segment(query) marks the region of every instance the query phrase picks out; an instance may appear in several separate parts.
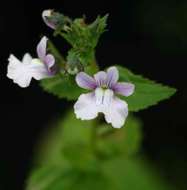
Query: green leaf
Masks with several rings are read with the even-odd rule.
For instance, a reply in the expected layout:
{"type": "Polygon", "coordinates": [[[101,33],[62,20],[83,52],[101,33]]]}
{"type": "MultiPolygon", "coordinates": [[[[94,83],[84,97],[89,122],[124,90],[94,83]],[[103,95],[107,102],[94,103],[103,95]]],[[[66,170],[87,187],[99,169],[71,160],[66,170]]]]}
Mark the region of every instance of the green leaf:
{"type": "MultiPolygon", "coordinates": [[[[79,96],[83,93],[88,93],[88,91],[81,88],[76,84],[75,79],[75,75],[71,75],[64,73],[65,74],[61,73],[53,77],[41,80],[40,82],[40,86],[47,92],[52,94],[58,97],[59,98],[64,98],[68,100],[77,100],[79,96]]],[[[93,63],[85,68],[85,72],[91,74],[96,73],[98,68],[97,67],[97,66],[94,61],[93,63]]],[[[71,68],[67,67],[68,69],[72,69],[72,72],[76,70],[76,68],[79,69],[81,69],[81,65],[78,66],[80,66],[79,68],[75,67],[73,67],[74,66],[73,64],[71,68]]]]}
{"type": "Polygon", "coordinates": [[[81,94],[85,92],[84,90],[79,87],[78,86],[75,81],[74,76],[73,76],[62,74],[60,76],[60,74],[51,78],[45,79],[43,79],[40,83],[41,87],[46,91],[60,98],[65,98],[69,100],[76,100],[79,96],[81,94]]]}
{"type": "Polygon", "coordinates": [[[126,97],[121,97],[128,103],[129,107],[129,110],[132,111],[139,111],[139,110],[148,108],[148,107],[156,104],[160,101],[167,99],[173,95],[176,91],[176,89],[166,86],[163,85],[150,80],[142,77],[143,76],[133,74],[133,73],[126,68],[119,66],[117,66],[120,74],[120,81],[129,82],[133,83],[135,86],[135,91],[132,96],[126,97]]]}
{"type": "MultiPolygon", "coordinates": [[[[162,100],[167,99],[171,96],[176,92],[176,89],[166,86],[163,85],[142,77],[143,76],[133,74],[132,72],[125,68],[120,66],[117,66],[119,70],[120,77],[119,81],[130,82],[134,84],[135,86],[135,91],[132,96],[127,97],[121,96],[121,98],[125,100],[128,104],[130,112],[131,111],[138,111],[142,109],[146,109],[148,107],[156,104],[162,100]]],[[[74,76],[64,75],[66,74],[62,74],[56,76],[52,78],[42,80],[41,83],[40,83],[44,90],[57,96],[60,98],[65,98],[69,100],[76,100],[82,93],[86,93],[87,91],[82,89],[76,84],[74,76]]],[[[87,67],[87,68],[86,72],[90,73],[98,69],[91,66],[87,67]]],[[[71,54],[69,59],[72,60],[71,59],[74,54],[71,54]]]]}
{"type": "Polygon", "coordinates": [[[107,13],[106,15],[102,17],[98,16],[96,20],[92,23],[89,25],[88,26],[89,30],[91,34],[90,40],[92,40],[93,47],[97,47],[96,46],[101,35],[101,34],[105,32],[106,30],[108,15],[107,13]]]}

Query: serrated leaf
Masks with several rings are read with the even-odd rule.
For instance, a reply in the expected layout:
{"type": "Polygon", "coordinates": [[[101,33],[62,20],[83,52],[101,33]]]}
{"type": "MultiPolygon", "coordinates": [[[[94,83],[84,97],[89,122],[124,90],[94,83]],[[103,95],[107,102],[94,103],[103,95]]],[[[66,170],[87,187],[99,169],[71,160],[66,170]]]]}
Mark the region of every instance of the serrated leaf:
{"type": "Polygon", "coordinates": [[[101,34],[105,32],[107,24],[108,14],[106,14],[106,15],[102,17],[98,16],[96,20],[92,23],[89,25],[88,26],[89,30],[91,34],[90,40],[94,40],[93,41],[92,43],[94,44],[93,47],[96,47],[97,44],[100,36],[101,36],[101,34]]]}
{"type": "MultiPolygon", "coordinates": [[[[59,74],[55,76],[50,78],[44,79],[40,81],[40,85],[45,91],[54,95],[58,97],[59,98],[64,98],[68,100],[77,100],[79,96],[83,93],[87,93],[88,91],[81,88],[76,84],[75,79],[75,75],[63,74],[59,74]]],[[[93,74],[97,72],[97,66],[93,60],[93,63],[85,68],[85,72],[89,74],[93,74]]],[[[71,69],[69,68],[67,67],[67,69],[71,69]]],[[[73,72],[73,67],[72,70],[73,72]]]]}
{"type": "Polygon", "coordinates": [[[50,93],[60,98],[65,98],[69,100],[74,100],[78,98],[80,94],[84,93],[85,91],[77,86],[77,85],[75,81],[74,76],[66,75],[57,75],[51,78],[45,79],[40,82],[40,84],[43,88],[43,89],[49,93],[50,93]]]}
{"type": "Polygon", "coordinates": [[[148,79],[141,77],[143,76],[133,74],[133,73],[126,68],[119,66],[117,66],[120,74],[120,81],[129,82],[133,83],[135,86],[135,91],[132,96],[126,97],[122,97],[128,104],[130,112],[131,111],[137,111],[148,108],[150,106],[154,105],[163,100],[167,99],[173,95],[176,91],[176,89],[160,84],[148,79]]]}

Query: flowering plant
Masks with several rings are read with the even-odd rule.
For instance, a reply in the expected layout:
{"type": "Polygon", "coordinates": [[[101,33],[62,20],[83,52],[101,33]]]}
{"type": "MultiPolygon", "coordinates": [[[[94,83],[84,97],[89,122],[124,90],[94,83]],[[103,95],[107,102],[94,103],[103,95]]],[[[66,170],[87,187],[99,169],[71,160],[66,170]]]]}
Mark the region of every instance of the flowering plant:
{"type": "MultiPolygon", "coordinates": [[[[41,87],[46,91],[60,98],[75,101],[74,108],[74,113],[67,114],[66,119],[56,126],[63,126],[63,132],[59,131],[60,139],[56,133],[55,139],[59,139],[53,145],[52,149],[49,148],[44,154],[42,162],[33,174],[28,183],[28,190],[35,189],[69,189],[73,188],[73,184],[82,176],[87,176],[86,180],[95,179],[90,183],[96,188],[108,187],[106,189],[123,189],[129,185],[114,185],[118,179],[106,169],[111,167],[115,164],[119,167],[122,160],[128,171],[128,166],[133,167],[134,163],[130,158],[138,151],[141,133],[139,127],[142,124],[133,116],[128,112],[135,112],[156,104],[160,101],[168,98],[174,94],[176,90],[170,87],[162,85],[141,76],[133,73],[125,67],[116,65],[110,67],[105,71],[101,71],[95,57],[95,49],[98,43],[100,37],[106,30],[108,14],[103,17],[98,16],[95,21],[90,24],[86,23],[85,18],[72,19],[60,13],[50,10],[46,10],[42,13],[42,17],[47,26],[54,30],[54,36],[58,35],[65,39],[71,46],[65,58],[49,39],[44,35],[37,46],[37,58],[32,58],[30,54],[26,53],[21,61],[11,54],[9,58],[7,77],[22,88],[28,87],[31,83],[32,78],[36,80],[40,80],[41,87]],[[111,186],[108,180],[108,176],[114,178],[115,183],[111,186]],[[101,117],[97,117],[100,112],[105,117],[106,124],[101,117]],[[42,175],[40,172],[44,174],[45,182],[42,187],[42,175]],[[69,179],[68,174],[71,170],[73,174],[69,179]],[[61,175],[62,183],[57,179],[61,175]],[[53,178],[52,182],[46,180],[53,178]],[[91,121],[81,121],[77,119],[86,120],[91,121]],[[99,175],[101,181],[97,180],[99,175]],[[121,130],[113,128],[123,128],[121,130]],[[49,172],[54,171],[54,175],[49,172]],[[54,147],[55,151],[51,151],[54,147]],[[119,159],[117,161],[112,158],[119,159]],[[47,162],[43,161],[47,158],[47,162]],[[112,163],[108,163],[109,159],[112,163]],[[72,182],[65,181],[69,180],[72,182]]],[[[87,189],[86,185],[83,184],[76,188],[87,189]]]]}

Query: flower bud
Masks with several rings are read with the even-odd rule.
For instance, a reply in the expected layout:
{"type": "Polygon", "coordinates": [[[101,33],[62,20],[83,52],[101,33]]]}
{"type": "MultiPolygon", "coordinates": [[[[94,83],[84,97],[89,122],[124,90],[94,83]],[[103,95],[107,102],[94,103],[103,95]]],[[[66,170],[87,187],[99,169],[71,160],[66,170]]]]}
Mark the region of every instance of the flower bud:
{"type": "Polygon", "coordinates": [[[54,11],[50,9],[48,10],[44,10],[42,13],[42,17],[46,25],[53,29],[57,28],[56,27],[56,23],[54,19],[52,19],[52,18],[54,11]]]}

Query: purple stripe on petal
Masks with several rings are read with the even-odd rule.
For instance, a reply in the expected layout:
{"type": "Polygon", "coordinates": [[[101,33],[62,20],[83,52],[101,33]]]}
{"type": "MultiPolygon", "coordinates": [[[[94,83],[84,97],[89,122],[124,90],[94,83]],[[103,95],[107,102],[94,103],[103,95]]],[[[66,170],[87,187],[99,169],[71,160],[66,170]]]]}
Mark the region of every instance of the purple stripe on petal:
{"type": "Polygon", "coordinates": [[[106,86],[106,82],[107,76],[106,72],[102,71],[99,72],[94,75],[94,77],[96,81],[97,86],[99,87],[106,86]]]}
{"type": "Polygon", "coordinates": [[[76,77],[76,82],[81,88],[88,89],[95,89],[97,86],[95,80],[90,76],[84,72],[81,72],[77,74],[76,77]]]}
{"type": "Polygon", "coordinates": [[[123,82],[120,82],[116,83],[113,87],[113,91],[114,89],[115,93],[117,93],[124,96],[129,96],[133,94],[135,88],[134,84],[130,83],[123,82]]]}
{"type": "Polygon", "coordinates": [[[46,50],[47,42],[48,38],[44,36],[40,41],[37,46],[37,53],[39,58],[43,61],[44,61],[46,54],[46,50]]]}
{"type": "Polygon", "coordinates": [[[119,73],[116,67],[110,67],[107,71],[107,85],[109,88],[113,88],[111,87],[116,84],[119,78],[119,73]]]}

